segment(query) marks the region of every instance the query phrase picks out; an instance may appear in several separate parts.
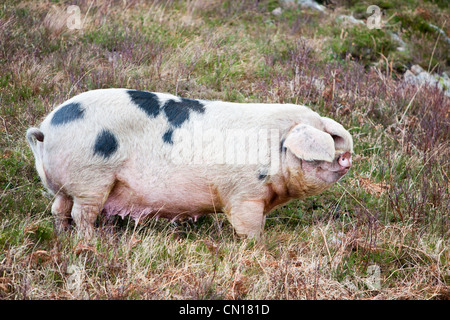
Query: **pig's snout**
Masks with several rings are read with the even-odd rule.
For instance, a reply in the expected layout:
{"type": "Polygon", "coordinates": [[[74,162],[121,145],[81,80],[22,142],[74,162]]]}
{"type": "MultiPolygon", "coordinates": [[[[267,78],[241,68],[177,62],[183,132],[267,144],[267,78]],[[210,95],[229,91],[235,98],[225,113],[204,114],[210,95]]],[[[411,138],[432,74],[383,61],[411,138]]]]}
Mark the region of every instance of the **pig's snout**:
{"type": "Polygon", "coordinates": [[[352,157],[350,152],[345,152],[345,153],[340,156],[339,155],[338,161],[339,165],[344,169],[342,170],[348,171],[352,164],[352,157]]]}

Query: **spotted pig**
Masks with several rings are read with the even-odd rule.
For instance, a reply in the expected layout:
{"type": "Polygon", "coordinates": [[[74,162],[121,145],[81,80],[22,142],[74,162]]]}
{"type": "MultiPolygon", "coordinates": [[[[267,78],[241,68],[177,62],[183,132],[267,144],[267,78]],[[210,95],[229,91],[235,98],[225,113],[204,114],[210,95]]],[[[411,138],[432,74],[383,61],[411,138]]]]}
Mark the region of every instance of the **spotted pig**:
{"type": "Polygon", "coordinates": [[[128,216],[138,219],[146,217],[163,217],[171,219],[197,218],[202,215],[217,212],[225,213],[238,235],[258,238],[263,230],[266,215],[275,208],[295,198],[302,198],[319,193],[341,178],[349,170],[352,161],[353,143],[350,133],[334,120],[321,116],[305,106],[289,104],[249,104],[187,99],[168,94],[124,89],[104,89],[85,92],[70,99],[53,110],[44,120],[39,128],[28,128],[26,136],[33,152],[37,171],[44,185],[55,196],[51,210],[56,219],[58,230],[65,229],[73,220],[82,236],[91,237],[98,214],[128,216]]]}

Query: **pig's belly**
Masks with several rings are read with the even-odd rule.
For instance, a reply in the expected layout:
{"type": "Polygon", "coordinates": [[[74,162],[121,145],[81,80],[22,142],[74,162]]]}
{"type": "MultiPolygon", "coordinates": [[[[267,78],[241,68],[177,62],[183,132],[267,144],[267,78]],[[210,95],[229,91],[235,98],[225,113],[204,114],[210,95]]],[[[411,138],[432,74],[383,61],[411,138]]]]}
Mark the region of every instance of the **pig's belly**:
{"type": "Polygon", "coordinates": [[[199,216],[220,210],[221,206],[215,193],[210,187],[181,184],[178,185],[166,180],[156,184],[155,181],[144,181],[124,181],[118,180],[111,191],[103,207],[103,213],[109,216],[118,215],[122,217],[129,216],[137,220],[147,217],[164,218],[172,220],[184,219],[190,217],[196,220],[199,216]]]}

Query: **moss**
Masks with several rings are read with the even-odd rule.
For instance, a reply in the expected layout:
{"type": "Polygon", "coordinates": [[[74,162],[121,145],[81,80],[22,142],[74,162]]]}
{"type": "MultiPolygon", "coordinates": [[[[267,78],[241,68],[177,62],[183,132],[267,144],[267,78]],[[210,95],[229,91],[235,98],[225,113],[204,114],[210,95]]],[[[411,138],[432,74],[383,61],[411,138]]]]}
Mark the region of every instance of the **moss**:
{"type": "Polygon", "coordinates": [[[371,30],[365,27],[356,26],[347,30],[346,29],[342,39],[339,38],[341,34],[341,29],[334,28],[333,32],[335,37],[331,43],[332,50],[342,59],[344,59],[350,54],[355,59],[366,66],[367,66],[374,62],[379,60],[382,54],[387,57],[395,50],[397,46],[388,33],[381,29],[373,29],[371,30]]]}
{"type": "Polygon", "coordinates": [[[409,33],[414,32],[426,33],[435,34],[436,30],[430,26],[427,20],[420,16],[408,13],[398,13],[393,19],[392,21],[401,23],[401,27],[409,33]]]}

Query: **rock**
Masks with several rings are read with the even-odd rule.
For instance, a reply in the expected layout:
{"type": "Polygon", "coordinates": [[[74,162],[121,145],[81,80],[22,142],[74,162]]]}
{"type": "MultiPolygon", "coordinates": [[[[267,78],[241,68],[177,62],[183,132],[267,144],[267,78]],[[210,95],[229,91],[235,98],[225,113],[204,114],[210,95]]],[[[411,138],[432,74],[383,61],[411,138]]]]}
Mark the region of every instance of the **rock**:
{"type": "Polygon", "coordinates": [[[393,32],[390,32],[390,34],[391,38],[399,44],[399,48],[398,46],[397,49],[399,51],[405,51],[406,49],[406,43],[401,39],[399,35],[393,32]]]}
{"type": "Polygon", "coordinates": [[[411,83],[415,84],[416,82],[416,75],[412,72],[409,70],[407,70],[404,74],[404,81],[407,83],[411,83]]]}
{"type": "Polygon", "coordinates": [[[363,25],[365,24],[363,20],[356,19],[356,18],[350,15],[341,15],[337,17],[337,20],[342,21],[343,24],[346,25],[363,25]]]}
{"type": "Polygon", "coordinates": [[[442,29],[430,23],[428,23],[428,25],[440,33],[443,38],[446,42],[450,44],[450,39],[442,29]]]}
{"type": "Polygon", "coordinates": [[[411,67],[411,69],[406,71],[404,75],[404,82],[416,85],[425,85],[438,88],[443,91],[445,95],[450,97],[450,80],[445,72],[441,76],[437,74],[431,74],[418,65],[415,65],[411,67]]]}
{"type": "Polygon", "coordinates": [[[413,65],[411,68],[412,73],[415,75],[417,75],[421,73],[422,72],[424,72],[424,69],[418,65],[413,65]]]}
{"type": "Polygon", "coordinates": [[[416,79],[418,79],[419,83],[425,83],[429,85],[433,86],[438,82],[437,78],[434,77],[429,73],[425,71],[422,71],[424,72],[420,72],[417,76],[416,74],[416,79]]]}
{"type": "Polygon", "coordinates": [[[312,0],[281,0],[287,5],[299,5],[303,8],[311,8],[318,11],[323,12],[327,11],[326,10],[326,7],[322,5],[321,5],[316,2],[312,0]]]}
{"type": "Polygon", "coordinates": [[[278,16],[282,14],[282,9],[279,7],[278,7],[271,12],[273,15],[278,16]]]}

